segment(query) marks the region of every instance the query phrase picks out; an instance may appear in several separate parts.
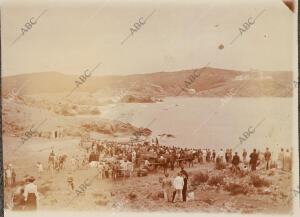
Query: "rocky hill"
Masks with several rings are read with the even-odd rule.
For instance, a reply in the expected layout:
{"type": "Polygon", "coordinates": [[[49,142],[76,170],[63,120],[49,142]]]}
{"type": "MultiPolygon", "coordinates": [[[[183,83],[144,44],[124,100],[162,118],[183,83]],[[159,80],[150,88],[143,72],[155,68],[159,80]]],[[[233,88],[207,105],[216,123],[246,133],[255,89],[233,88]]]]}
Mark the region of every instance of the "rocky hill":
{"type": "MultiPolygon", "coordinates": [[[[95,96],[116,96],[123,92],[129,95],[135,96],[156,97],[161,98],[161,97],[181,95],[192,95],[202,97],[219,97],[226,96],[231,89],[236,93],[232,97],[290,97],[292,94],[292,72],[288,71],[268,72],[258,72],[260,71],[245,72],[212,68],[207,67],[202,69],[184,70],[173,72],[159,72],[147,74],[140,74],[121,76],[97,76],[92,74],[86,81],[75,90],[77,92],[86,92],[95,96]],[[199,75],[198,77],[190,79],[193,74],[199,75]]],[[[76,86],[75,81],[78,80],[78,76],[64,74],[57,72],[44,72],[4,77],[2,79],[2,96],[4,97],[9,94],[12,89],[21,87],[19,95],[63,94],[68,95],[76,86]]]]}

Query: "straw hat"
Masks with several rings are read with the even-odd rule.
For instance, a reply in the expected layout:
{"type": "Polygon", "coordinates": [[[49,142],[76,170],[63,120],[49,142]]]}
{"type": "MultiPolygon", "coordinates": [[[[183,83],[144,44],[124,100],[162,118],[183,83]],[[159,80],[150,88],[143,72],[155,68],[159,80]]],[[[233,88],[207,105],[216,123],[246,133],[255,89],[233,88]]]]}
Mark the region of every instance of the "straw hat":
{"type": "Polygon", "coordinates": [[[30,177],[27,177],[26,181],[30,182],[31,183],[35,181],[35,178],[32,176],[28,176],[30,177]]]}

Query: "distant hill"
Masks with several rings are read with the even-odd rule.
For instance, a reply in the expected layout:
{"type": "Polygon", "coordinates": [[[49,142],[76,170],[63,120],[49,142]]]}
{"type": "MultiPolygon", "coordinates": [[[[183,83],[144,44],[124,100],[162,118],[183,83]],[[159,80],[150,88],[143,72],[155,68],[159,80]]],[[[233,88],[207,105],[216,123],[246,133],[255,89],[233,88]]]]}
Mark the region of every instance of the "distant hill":
{"type": "MultiPolygon", "coordinates": [[[[159,72],[147,74],[140,74],[121,76],[91,76],[79,87],[77,91],[84,92],[101,96],[112,96],[118,94],[121,90],[131,94],[148,96],[161,97],[180,95],[192,95],[202,97],[218,97],[227,96],[231,89],[235,93],[232,97],[259,97],[263,96],[276,97],[288,97],[292,95],[292,71],[262,72],[257,71],[249,72],[244,72],[206,67],[206,68],[168,72],[159,72]],[[185,88],[185,81],[189,81],[188,77],[195,72],[201,75],[195,79],[188,88],[185,88]],[[192,92],[187,89],[194,89],[192,92]]],[[[20,91],[20,95],[47,94],[69,92],[76,86],[75,83],[79,76],[69,75],[57,72],[42,72],[10,76],[2,78],[2,93],[4,97],[14,88],[23,87],[20,91]]]]}

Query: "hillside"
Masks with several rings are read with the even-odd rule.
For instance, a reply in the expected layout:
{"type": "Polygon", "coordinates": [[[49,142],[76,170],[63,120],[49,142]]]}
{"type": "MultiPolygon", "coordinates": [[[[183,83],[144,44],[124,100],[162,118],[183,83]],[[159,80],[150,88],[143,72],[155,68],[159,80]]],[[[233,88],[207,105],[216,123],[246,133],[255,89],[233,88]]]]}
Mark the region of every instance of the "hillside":
{"type": "MultiPolygon", "coordinates": [[[[134,95],[143,96],[162,97],[180,95],[193,95],[203,97],[221,97],[226,95],[233,88],[236,97],[290,97],[292,93],[290,86],[292,85],[292,72],[285,71],[273,72],[244,72],[212,68],[207,67],[193,70],[184,70],[173,72],[159,72],[147,74],[141,74],[121,76],[99,76],[93,75],[86,80],[82,85],[77,88],[76,92],[87,92],[96,96],[114,96],[119,95],[121,91],[134,95]],[[188,88],[196,90],[191,92],[185,88],[185,81],[189,81],[188,77],[195,72],[201,75],[195,79],[188,88]]],[[[65,93],[66,96],[75,86],[75,82],[79,77],[56,72],[44,72],[4,77],[2,79],[2,93],[4,97],[14,88],[23,87],[20,91],[20,95],[49,94],[65,93]]]]}

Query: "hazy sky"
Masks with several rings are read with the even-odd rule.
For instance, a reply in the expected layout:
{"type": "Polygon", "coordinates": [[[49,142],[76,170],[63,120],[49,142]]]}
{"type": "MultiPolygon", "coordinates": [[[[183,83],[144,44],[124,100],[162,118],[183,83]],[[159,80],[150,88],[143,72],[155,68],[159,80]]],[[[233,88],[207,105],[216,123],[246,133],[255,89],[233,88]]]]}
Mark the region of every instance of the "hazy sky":
{"type": "Polygon", "coordinates": [[[293,70],[293,47],[297,46],[293,41],[295,15],[280,0],[266,1],[259,1],[251,0],[247,5],[246,0],[229,1],[225,0],[193,1],[118,1],[113,0],[93,1],[84,0],[71,3],[67,1],[48,4],[30,4],[27,0],[23,0],[21,5],[2,4],[1,20],[3,75],[9,75],[36,72],[55,71],[70,74],[80,74],[87,68],[92,69],[98,62],[103,63],[96,71],[98,75],[111,74],[125,74],[148,73],[162,71],[175,71],[184,69],[199,68],[205,65],[210,61],[212,67],[243,70],[257,69],[262,70],[293,70]],[[230,46],[230,42],[239,34],[238,28],[251,17],[255,17],[264,10],[253,26],[230,46]],[[141,28],[136,32],[121,46],[121,42],[130,34],[130,27],[142,17],[146,17],[154,11],[154,13],[141,28]],[[14,40],[21,34],[21,29],[32,17],[37,18],[45,9],[46,11],[32,28],[11,45],[14,40]],[[220,44],[224,44],[224,50],[217,49],[220,44]]]}

